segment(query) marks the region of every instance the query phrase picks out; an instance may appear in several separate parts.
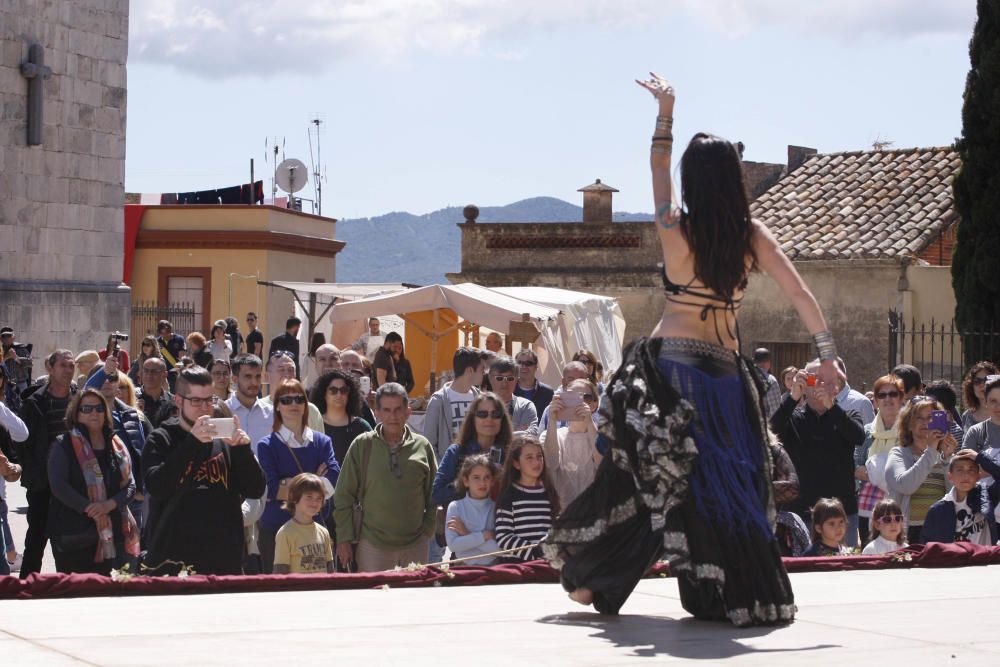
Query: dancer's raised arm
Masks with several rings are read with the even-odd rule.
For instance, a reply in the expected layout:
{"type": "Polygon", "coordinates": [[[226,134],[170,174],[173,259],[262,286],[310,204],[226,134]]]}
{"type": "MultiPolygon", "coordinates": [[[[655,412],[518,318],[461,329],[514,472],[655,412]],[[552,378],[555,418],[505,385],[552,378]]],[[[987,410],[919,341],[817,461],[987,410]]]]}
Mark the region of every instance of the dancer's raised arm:
{"type": "Polygon", "coordinates": [[[650,80],[636,80],[637,84],[649,91],[658,102],[659,108],[652,140],[650,159],[652,175],[656,222],[662,239],[663,233],[672,230],[679,234],[677,222],[678,212],[674,210],[672,200],[671,163],[673,139],[672,130],[675,95],[674,89],[666,79],[650,71],[650,80]]]}

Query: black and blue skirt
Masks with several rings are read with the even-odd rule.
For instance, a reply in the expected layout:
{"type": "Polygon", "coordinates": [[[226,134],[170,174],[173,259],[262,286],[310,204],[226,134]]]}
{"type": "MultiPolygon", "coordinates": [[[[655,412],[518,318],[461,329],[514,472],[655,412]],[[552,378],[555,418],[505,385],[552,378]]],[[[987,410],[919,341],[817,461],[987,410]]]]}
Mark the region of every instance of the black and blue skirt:
{"type": "Polygon", "coordinates": [[[561,573],[562,584],[570,592],[581,586],[593,591],[595,608],[602,613],[617,613],[650,565],[665,558],[678,581],[683,607],[699,619],[729,620],[739,626],[788,623],[794,618],[794,599],[773,533],[774,513],[771,472],[756,377],[748,362],[731,350],[699,340],[654,338],[637,340],[626,350],[625,359],[602,397],[597,428],[608,450],[592,485],[562,513],[543,542],[543,554],[561,573]]]}

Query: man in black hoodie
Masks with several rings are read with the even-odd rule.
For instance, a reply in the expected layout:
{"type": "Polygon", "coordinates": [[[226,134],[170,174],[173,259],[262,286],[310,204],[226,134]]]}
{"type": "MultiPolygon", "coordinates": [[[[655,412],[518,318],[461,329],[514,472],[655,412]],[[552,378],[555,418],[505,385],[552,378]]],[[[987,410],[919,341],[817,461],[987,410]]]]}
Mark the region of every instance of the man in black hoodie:
{"type": "Polygon", "coordinates": [[[148,549],[146,564],[154,568],[168,561],[185,564],[200,574],[241,574],[244,541],[242,503],[245,498],[261,498],[266,488],[265,477],[249,446],[250,438],[238,426],[233,436],[225,440],[214,437],[215,429],[210,422],[217,399],[213,392],[211,375],[202,367],[190,367],[179,372],[174,399],[179,415],[165,422],[148,437],[142,456],[145,489],[150,501],[146,532],[148,549]]]}
{"type": "Polygon", "coordinates": [[[22,395],[23,400],[20,415],[29,431],[28,440],[14,444],[23,470],[21,483],[26,489],[28,529],[25,538],[25,546],[20,575],[21,579],[40,571],[44,552],[48,539],[47,528],[49,504],[51,495],[48,481],[47,466],[50,448],[55,439],[67,431],[65,423],[65,412],[75,388],[72,383],[75,370],[74,355],[70,350],[57,349],[45,360],[50,373],[44,385],[28,387],[22,395]]]}

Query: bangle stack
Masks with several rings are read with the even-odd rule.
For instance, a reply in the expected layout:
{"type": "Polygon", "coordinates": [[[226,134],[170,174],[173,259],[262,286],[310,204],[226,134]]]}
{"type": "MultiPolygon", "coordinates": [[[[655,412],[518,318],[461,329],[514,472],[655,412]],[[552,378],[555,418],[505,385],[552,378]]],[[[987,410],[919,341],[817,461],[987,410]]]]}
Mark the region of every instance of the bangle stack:
{"type": "Polygon", "coordinates": [[[818,356],[821,361],[836,361],[838,355],[832,334],[828,330],[824,330],[813,335],[814,342],[817,348],[818,356]]]}
{"type": "Polygon", "coordinates": [[[656,116],[656,130],[668,134],[672,133],[673,118],[669,116],[656,116]]]}

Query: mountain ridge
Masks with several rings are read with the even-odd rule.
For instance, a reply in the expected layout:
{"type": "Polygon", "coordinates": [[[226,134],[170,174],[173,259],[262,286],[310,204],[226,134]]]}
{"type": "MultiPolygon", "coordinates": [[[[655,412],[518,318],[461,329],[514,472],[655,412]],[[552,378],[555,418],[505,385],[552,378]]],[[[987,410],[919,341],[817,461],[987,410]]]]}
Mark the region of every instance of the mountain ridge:
{"type": "MultiPolygon", "coordinates": [[[[445,273],[460,271],[460,231],[456,225],[464,221],[463,207],[449,206],[419,216],[405,211],[395,211],[372,217],[338,220],[336,237],[347,244],[337,258],[337,282],[404,282],[418,284],[448,283],[445,273]],[[403,244],[387,245],[386,240],[401,239],[403,244]]],[[[489,223],[520,222],[538,223],[582,222],[582,207],[551,197],[542,196],[525,199],[503,206],[481,206],[478,222],[489,223]]],[[[614,212],[613,219],[616,223],[645,222],[654,219],[650,213],[614,212]]]]}

